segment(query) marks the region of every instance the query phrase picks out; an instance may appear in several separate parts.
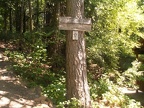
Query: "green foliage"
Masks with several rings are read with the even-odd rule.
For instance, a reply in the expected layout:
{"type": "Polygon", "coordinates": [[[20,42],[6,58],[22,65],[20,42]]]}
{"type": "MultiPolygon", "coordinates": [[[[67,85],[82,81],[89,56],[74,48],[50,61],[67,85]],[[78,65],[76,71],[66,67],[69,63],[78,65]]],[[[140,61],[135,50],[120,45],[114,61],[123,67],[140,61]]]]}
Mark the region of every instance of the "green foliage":
{"type": "Polygon", "coordinates": [[[59,105],[56,106],[56,108],[81,108],[82,105],[81,104],[79,100],[75,98],[70,98],[72,99],[62,102],[60,102],[59,105]]]}
{"type": "Polygon", "coordinates": [[[109,104],[107,105],[110,106],[114,107],[118,106],[124,108],[122,107],[127,108],[131,108],[131,106],[134,106],[136,108],[141,108],[141,106],[140,102],[138,102],[134,100],[129,98],[121,92],[119,92],[121,91],[117,89],[118,87],[113,85],[109,87],[109,92],[107,92],[104,94],[103,95],[103,100],[106,100],[105,104],[109,104]]]}
{"type": "Polygon", "coordinates": [[[142,76],[143,71],[141,71],[141,68],[143,64],[142,63],[135,60],[135,61],[132,62],[132,67],[128,68],[125,72],[124,71],[118,79],[117,77],[117,84],[121,86],[125,86],[137,89],[136,80],[142,76]]]}
{"type": "MultiPolygon", "coordinates": [[[[105,85],[105,87],[100,89],[95,89],[95,91],[93,91],[92,91],[91,95],[92,93],[92,98],[94,98],[92,102],[92,104],[93,108],[103,108],[108,107],[108,106],[113,108],[114,107],[129,108],[133,106],[136,108],[141,108],[141,106],[140,102],[134,101],[136,100],[131,99],[127,96],[122,93],[117,85],[113,84],[112,82],[107,79],[108,80],[103,80],[103,82],[107,83],[102,85],[105,85]],[[97,96],[98,95],[97,92],[96,91],[100,91],[99,90],[105,91],[101,94],[101,98],[99,98],[99,96],[97,97],[93,97],[93,96],[97,96]]],[[[97,85],[98,87],[97,88],[100,86],[98,85],[97,85]]]]}
{"type": "Polygon", "coordinates": [[[144,68],[144,64],[142,62],[138,69],[139,72],[138,73],[136,76],[136,81],[144,81],[144,71],[143,73],[144,68]]]}
{"type": "Polygon", "coordinates": [[[141,31],[138,30],[142,27],[144,23],[143,18],[144,18],[143,11],[139,8],[138,4],[137,4],[139,0],[135,1],[136,0],[114,0],[116,1],[110,0],[104,1],[96,0],[98,1],[92,0],[88,0],[90,1],[86,1],[86,16],[91,17],[93,22],[93,29],[90,33],[86,33],[88,46],[87,50],[88,52],[88,60],[90,60],[94,63],[96,63],[100,65],[100,67],[105,67],[106,71],[110,71],[114,69],[117,69],[119,65],[119,59],[124,59],[120,57],[122,57],[126,55],[131,56],[130,54],[132,53],[131,48],[132,48],[137,44],[134,44],[135,42],[138,38],[143,36],[141,31]]]}
{"type": "Polygon", "coordinates": [[[66,93],[65,82],[65,78],[64,77],[60,77],[60,78],[54,81],[53,79],[53,83],[52,83],[46,87],[45,87],[43,91],[44,95],[45,95],[51,99],[52,99],[55,104],[59,104],[57,103],[62,102],[66,100],[66,93]]]}
{"type": "Polygon", "coordinates": [[[7,51],[7,55],[8,55],[10,60],[13,62],[14,62],[13,68],[18,75],[26,79],[32,83],[38,84],[43,86],[47,86],[47,84],[49,84],[54,80],[57,78],[54,76],[58,76],[58,73],[57,75],[53,72],[51,70],[50,62],[51,62],[48,58],[47,50],[46,48],[46,44],[43,39],[45,39],[46,32],[37,32],[29,33],[31,32],[26,32],[25,34],[24,32],[23,38],[15,40],[13,43],[14,45],[18,45],[19,47],[20,48],[16,51],[10,52],[7,51]]]}
{"type": "MultiPolygon", "coordinates": [[[[144,16],[143,12],[144,6],[142,0],[85,0],[85,16],[91,18],[93,23],[91,32],[86,32],[87,50],[87,59],[89,63],[93,64],[98,64],[102,68],[105,73],[101,79],[97,81],[90,81],[90,90],[94,108],[101,108],[106,106],[113,107],[131,108],[130,107],[140,108],[140,104],[135,101],[130,99],[117,90],[118,87],[113,84],[112,81],[116,82],[116,84],[124,86],[133,87],[135,86],[135,81],[137,77],[144,68],[139,62],[135,61],[131,64],[130,64],[134,59],[131,48],[138,44],[135,43],[139,38],[144,36],[143,34],[144,16]],[[111,79],[111,74],[113,72],[114,80],[110,81],[107,79],[111,79]]],[[[1,0],[0,3],[0,31],[1,33],[0,38],[3,39],[14,39],[13,43],[17,49],[17,51],[7,52],[7,54],[12,62],[14,62],[13,68],[17,75],[24,78],[30,82],[29,86],[42,85],[43,87],[43,94],[51,98],[58,108],[62,108],[67,107],[72,108],[76,108],[81,106],[78,100],[74,98],[70,100],[66,101],[65,94],[66,94],[65,83],[65,78],[62,76],[65,75],[65,37],[64,32],[59,32],[57,29],[57,11],[61,11],[60,15],[65,16],[65,9],[66,7],[65,0],[48,0],[50,1],[43,0],[39,1],[39,10],[37,6],[37,2],[32,0],[32,6],[34,26],[37,31],[29,32],[29,28],[26,28],[26,32],[22,34],[16,33],[15,26],[17,25],[13,24],[13,28],[14,32],[11,36],[9,31],[3,32],[5,27],[4,20],[4,13],[8,12],[7,8],[11,7],[13,13],[15,13],[16,8],[15,6],[17,2],[20,7],[20,1],[10,0],[1,0]],[[50,15],[49,23],[44,27],[45,19],[42,12],[46,10],[50,15]],[[39,26],[37,23],[37,14],[39,21],[39,26]],[[61,7],[57,8],[59,4],[60,3],[61,7]],[[48,7],[45,5],[48,3],[48,7]]],[[[5,29],[10,29],[7,27],[11,25],[7,24],[5,29]]],[[[26,16],[29,17],[28,11],[26,11],[26,16]]],[[[10,23],[9,19],[6,19],[7,23],[10,23]]],[[[14,19],[15,15],[13,14],[14,19]]],[[[28,24],[28,21],[25,22],[28,24]]]]}
{"type": "Polygon", "coordinates": [[[17,75],[25,79],[30,83],[32,83],[29,85],[33,84],[37,85],[41,85],[45,87],[48,84],[52,83],[54,79],[55,80],[56,79],[55,75],[48,69],[43,68],[41,65],[42,64],[34,64],[30,63],[32,64],[26,63],[22,63],[24,64],[19,64],[13,65],[13,69],[17,75]]]}
{"type": "MultiPolygon", "coordinates": [[[[43,85],[43,94],[49,98],[52,99],[55,104],[57,104],[57,108],[62,108],[66,107],[71,108],[79,107],[81,105],[77,99],[71,99],[73,100],[64,101],[66,100],[65,96],[66,96],[65,82],[65,78],[61,76],[58,76],[53,73],[52,73],[49,71],[44,71],[42,67],[38,67],[41,65],[39,64],[32,64],[34,63],[28,64],[22,62],[25,62],[24,55],[23,55],[16,52],[12,55],[9,56],[18,59],[13,59],[19,64],[14,65],[15,72],[19,75],[25,78],[30,82],[29,86],[34,86],[37,84],[43,85]]],[[[118,91],[118,86],[116,86],[110,81],[108,79],[107,74],[106,76],[102,76],[104,77],[98,81],[91,81],[90,84],[90,90],[93,103],[94,104],[92,104],[94,108],[97,107],[111,106],[112,107],[126,107],[126,108],[133,105],[137,108],[139,108],[140,104],[133,100],[131,100],[123,94],[118,91]]],[[[132,64],[135,66],[136,64],[137,63],[132,64]]],[[[135,70],[137,69],[135,68],[134,68],[135,70]]]]}
{"type": "Polygon", "coordinates": [[[132,62],[135,61],[136,58],[134,58],[136,57],[131,54],[134,52],[132,52],[128,54],[127,53],[123,51],[123,54],[119,54],[120,58],[119,61],[119,65],[118,63],[119,67],[118,71],[123,72],[132,67],[132,62]]]}
{"type": "Polygon", "coordinates": [[[135,88],[137,88],[136,82],[136,78],[141,72],[138,71],[139,67],[140,67],[141,63],[137,61],[133,61],[132,63],[132,67],[128,68],[125,72],[123,72],[119,78],[117,80],[117,84],[121,86],[125,86],[135,88]]]}
{"type": "Polygon", "coordinates": [[[103,93],[106,93],[108,90],[108,85],[107,81],[103,80],[105,79],[100,79],[99,81],[95,81],[91,83],[90,84],[90,93],[93,100],[98,99],[96,98],[101,98],[103,93]]]}

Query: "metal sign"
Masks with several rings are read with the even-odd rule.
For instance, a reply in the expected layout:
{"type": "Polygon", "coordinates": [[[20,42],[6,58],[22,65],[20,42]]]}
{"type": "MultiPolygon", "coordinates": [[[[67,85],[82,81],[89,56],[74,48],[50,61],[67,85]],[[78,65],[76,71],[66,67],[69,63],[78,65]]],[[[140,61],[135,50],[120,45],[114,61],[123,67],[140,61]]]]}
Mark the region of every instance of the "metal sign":
{"type": "Polygon", "coordinates": [[[73,40],[78,40],[78,31],[73,31],[73,40]]]}

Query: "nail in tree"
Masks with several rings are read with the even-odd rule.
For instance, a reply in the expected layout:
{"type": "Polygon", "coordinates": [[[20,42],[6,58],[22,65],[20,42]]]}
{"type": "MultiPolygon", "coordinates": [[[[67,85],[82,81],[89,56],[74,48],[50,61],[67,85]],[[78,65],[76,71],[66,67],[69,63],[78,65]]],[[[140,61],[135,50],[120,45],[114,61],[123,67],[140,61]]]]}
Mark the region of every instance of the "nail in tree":
{"type": "Polygon", "coordinates": [[[62,30],[67,30],[66,41],[66,82],[67,94],[67,98],[68,100],[74,97],[81,101],[82,106],[83,104],[82,108],[89,108],[91,107],[91,103],[89,89],[87,80],[86,61],[85,42],[84,35],[84,31],[90,31],[91,29],[91,19],[88,19],[84,18],[84,0],[67,0],[67,17],[60,17],[59,20],[59,29],[62,30]]]}

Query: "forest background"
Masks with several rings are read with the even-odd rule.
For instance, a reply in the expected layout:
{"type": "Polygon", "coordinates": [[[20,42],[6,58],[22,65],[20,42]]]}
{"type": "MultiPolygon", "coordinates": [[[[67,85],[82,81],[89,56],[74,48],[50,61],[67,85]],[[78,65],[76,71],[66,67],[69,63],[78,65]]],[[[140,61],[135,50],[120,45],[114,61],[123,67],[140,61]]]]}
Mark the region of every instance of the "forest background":
{"type": "MultiPolygon", "coordinates": [[[[129,106],[131,105],[140,106],[138,102],[134,102],[126,96],[120,93],[117,88],[121,86],[131,87],[135,88],[137,87],[135,83],[136,79],[141,76],[144,67],[142,62],[137,61],[133,52],[132,48],[140,46],[138,40],[144,38],[144,0],[85,0],[85,17],[92,19],[92,32],[85,32],[86,45],[87,61],[87,67],[88,77],[90,88],[91,96],[94,107],[103,105],[104,106],[129,106]],[[108,101],[101,101],[106,100],[108,101]]],[[[58,26],[58,20],[59,16],[66,16],[66,0],[0,0],[0,39],[4,41],[8,42],[14,46],[13,51],[7,50],[5,53],[9,58],[10,61],[14,63],[13,68],[16,74],[29,82],[29,87],[38,85],[43,89],[43,94],[49,98],[59,107],[61,107],[68,103],[65,98],[66,89],[65,88],[65,73],[66,75],[65,66],[65,43],[66,39],[65,38],[66,34],[65,31],[59,31],[58,26]]],[[[78,105],[76,100],[74,100],[73,105],[78,105]]],[[[143,55],[140,56],[141,61],[143,61],[143,55]]]]}

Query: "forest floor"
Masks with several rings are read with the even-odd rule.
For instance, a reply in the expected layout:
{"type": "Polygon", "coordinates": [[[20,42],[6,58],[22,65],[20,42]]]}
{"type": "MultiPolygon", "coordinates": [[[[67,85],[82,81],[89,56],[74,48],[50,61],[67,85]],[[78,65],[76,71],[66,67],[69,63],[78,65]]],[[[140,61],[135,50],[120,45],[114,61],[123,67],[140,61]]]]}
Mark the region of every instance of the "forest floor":
{"type": "MultiPolygon", "coordinates": [[[[8,47],[11,48],[8,45],[1,42],[0,43],[0,108],[53,108],[53,106],[51,102],[43,96],[40,95],[41,89],[40,91],[39,87],[31,88],[27,88],[27,87],[24,81],[14,74],[13,71],[7,69],[12,65],[8,60],[8,59],[4,54],[5,49],[8,47]]],[[[120,88],[121,91],[130,97],[138,101],[140,101],[143,106],[144,106],[144,93],[140,91],[137,93],[136,94],[136,90],[125,88],[120,88]]]]}
{"type": "Polygon", "coordinates": [[[25,82],[14,74],[11,70],[8,70],[8,66],[9,68],[12,64],[9,62],[7,57],[3,55],[6,48],[7,47],[11,47],[1,42],[0,43],[0,108],[53,108],[51,104],[51,103],[46,101],[46,97],[40,95],[41,89],[40,91],[40,87],[31,88],[27,88],[25,82]]]}

